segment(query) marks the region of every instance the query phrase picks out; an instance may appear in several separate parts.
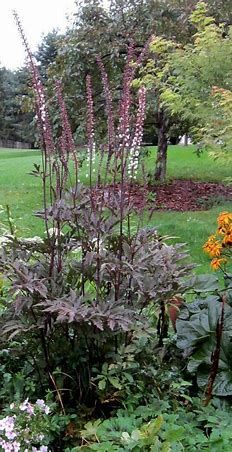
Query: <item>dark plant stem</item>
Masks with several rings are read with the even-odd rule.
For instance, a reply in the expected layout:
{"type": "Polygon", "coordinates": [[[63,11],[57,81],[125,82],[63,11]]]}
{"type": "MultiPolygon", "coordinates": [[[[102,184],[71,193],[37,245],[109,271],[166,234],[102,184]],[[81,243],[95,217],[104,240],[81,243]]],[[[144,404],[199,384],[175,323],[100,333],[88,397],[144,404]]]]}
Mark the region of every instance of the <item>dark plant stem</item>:
{"type": "Polygon", "coordinates": [[[163,340],[168,337],[168,324],[169,326],[168,318],[166,314],[165,306],[165,302],[163,301],[161,301],[160,306],[160,312],[157,327],[157,332],[159,339],[159,343],[158,343],[161,348],[164,344],[163,340]]]}
{"type": "Polygon", "coordinates": [[[41,389],[42,392],[44,389],[44,385],[43,387],[41,372],[38,364],[35,357],[31,352],[30,355],[32,359],[34,366],[37,371],[39,381],[41,389]]]}
{"type": "MultiPolygon", "coordinates": [[[[64,415],[65,415],[65,411],[61,395],[56,383],[54,377],[52,373],[52,368],[50,362],[49,354],[46,341],[46,337],[43,329],[41,329],[40,332],[40,338],[43,352],[46,364],[46,368],[49,379],[52,385],[52,389],[54,387],[56,392],[64,415]]],[[[35,313],[34,312],[33,308],[31,308],[32,315],[35,321],[37,322],[35,313]]]]}
{"type": "MultiPolygon", "coordinates": [[[[49,356],[48,352],[47,347],[45,334],[43,329],[40,329],[40,339],[43,352],[45,361],[46,363],[48,373],[51,369],[49,356]]],[[[32,317],[37,324],[37,318],[36,316],[33,308],[31,308],[32,317]]]]}
{"type": "Polygon", "coordinates": [[[222,333],[223,335],[224,320],[225,298],[223,295],[221,298],[222,307],[221,308],[221,315],[217,322],[216,331],[216,346],[212,354],[211,362],[212,362],[211,370],[209,376],[208,381],[205,392],[205,396],[204,405],[207,406],[211,400],[212,399],[213,391],[213,386],[218,372],[220,355],[221,347],[222,333]]]}

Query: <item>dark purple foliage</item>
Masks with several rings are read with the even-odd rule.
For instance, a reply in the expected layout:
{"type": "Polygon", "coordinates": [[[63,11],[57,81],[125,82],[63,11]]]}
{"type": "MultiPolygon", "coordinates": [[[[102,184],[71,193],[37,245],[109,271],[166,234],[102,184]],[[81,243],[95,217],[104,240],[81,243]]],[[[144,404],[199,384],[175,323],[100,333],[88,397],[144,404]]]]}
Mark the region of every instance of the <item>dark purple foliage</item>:
{"type": "MultiPolygon", "coordinates": [[[[105,187],[111,187],[108,191],[101,187],[101,195],[97,197],[93,179],[95,146],[93,90],[90,75],[86,78],[87,100],[87,134],[89,161],[90,186],[85,187],[78,182],[78,160],[60,82],[56,83],[55,89],[60,115],[60,134],[53,139],[44,90],[37,68],[27,43],[17,13],[15,17],[27,54],[33,82],[43,158],[43,169],[35,168],[34,175],[41,176],[44,194],[44,209],[36,215],[44,219],[47,235],[45,239],[26,244],[25,240],[14,237],[7,242],[0,258],[1,267],[10,282],[11,304],[7,303],[2,323],[2,331],[11,338],[18,334],[29,349],[34,348],[33,358],[47,378],[46,389],[49,381],[50,389],[58,391],[54,376],[57,370],[68,375],[65,384],[68,394],[59,389],[59,397],[66,397],[68,402],[95,404],[98,396],[92,382],[93,372],[99,372],[104,361],[121,345],[129,343],[132,332],[141,325],[146,326],[150,321],[146,313],[149,306],[154,306],[158,313],[162,304],[167,303],[172,296],[186,291],[183,276],[190,270],[182,261],[185,257],[178,246],[166,246],[153,229],[140,229],[140,218],[135,228],[131,230],[131,217],[135,215],[133,206],[125,195],[125,185],[129,186],[128,161],[131,165],[130,170],[134,176],[142,139],[146,95],[144,87],[139,90],[137,113],[132,112],[133,97],[131,87],[135,71],[133,42],[129,45],[127,61],[123,77],[121,98],[118,109],[118,115],[113,115],[112,97],[106,72],[100,58],[97,62],[101,72],[108,124],[107,143],[107,155],[100,155],[98,173],[104,172],[105,187]],[[74,160],[74,183],[72,177],[73,173],[71,165],[74,160]],[[114,191],[117,182],[119,189],[114,191]]],[[[145,49],[137,61],[141,65],[145,49]]]]}

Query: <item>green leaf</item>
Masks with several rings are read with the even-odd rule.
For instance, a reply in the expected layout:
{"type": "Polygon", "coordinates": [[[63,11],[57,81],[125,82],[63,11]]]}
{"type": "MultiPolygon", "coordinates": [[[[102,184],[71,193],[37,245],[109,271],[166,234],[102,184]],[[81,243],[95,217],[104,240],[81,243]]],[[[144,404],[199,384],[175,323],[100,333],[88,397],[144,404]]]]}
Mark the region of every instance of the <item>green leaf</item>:
{"type": "Polygon", "coordinates": [[[95,439],[96,437],[97,432],[99,427],[101,423],[101,420],[99,419],[94,422],[89,422],[86,424],[85,425],[84,429],[80,431],[80,434],[82,438],[87,439],[95,439]]]}
{"type": "Polygon", "coordinates": [[[131,383],[135,382],[134,381],[133,376],[127,372],[125,373],[124,374],[127,380],[131,383]]]}
{"type": "MultiPolygon", "coordinates": [[[[114,445],[111,441],[107,441],[105,442],[97,443],[90,445],[86,448],[86,446],[84,450],[86,451],[91,450],[99,452],[115,452],[120,451],[122,450],[120,446],[114,445]]],[[[79,446],[77,450],[80,450],[79,446]]]]}
{"type": "Polygon", "coordinates": [[[155,436],[160,430],[163,424],[164,420],[163,421],[163,416],[159,415],[156,419],[144,425],[141,429],[141,434],[144,438],[149,437],[155,437],[155,436]]]}
{"type": "MultiPolygon", "coordinates": [[[[211,300],[203,306],[206,307],[191,315],[189,319],[177,321],[177,346],[184,350],[189,349],[191,353],[191,357],[188,364],[188,370],[190,373],[197,374],[197,382],[200,387],[205,387],[208,381],[212,365],[212,354],[215,350],[216,346],[216,330],[218,321],[221,317],[222,309],[222,302],[211,300]]],[[[217,396],[223,397],[232,395],[232,365],[231,361],[232,347],[232,307],[226,304],[224,306],[224,316],[223,331],[221,341],[220,355],[218,372],[213,387],[213,394],[217,396]]]]}
{"type": "Polygon", "coordinates": [[[100,390],[104,390],[106,387],[106,381],[104,378],[102,381],[101,379],[98,383],[98,387],[100,390]]]}
{"type": "Polygon", "coordinates": [[[118,378],[109,376],[108,379],[109,381],[112,385],[114,387],[117,389],[121,390],[122,388],[122,387],[121,383],[120,383],[118,378]]]}
{"type": "Polygon", "coordinates": [[[172,448],[171,450],[171,444],[169,442],[165,441],[162,445],[162,447],[161,452],[171,452],[172,448]]]}
{"type": "Polygon", "coordinates": [[[189,284],[193,288],[196,293],[212,292],[217,289],[218,289],[219,286],[218,277],[214,275],[210,274],[204,274],[202,275],[197,275],[190,279],[189,284]]]}
{"type": "Polygon", "coordinates": [[[164,435],[166,440],[171,443],[181,440],[184,436],[185,435],[185,431],[184,427],[180,426],[177,426],[173,425],[172,428],[168,429],[165,433],[165,435],[164,435]]]}

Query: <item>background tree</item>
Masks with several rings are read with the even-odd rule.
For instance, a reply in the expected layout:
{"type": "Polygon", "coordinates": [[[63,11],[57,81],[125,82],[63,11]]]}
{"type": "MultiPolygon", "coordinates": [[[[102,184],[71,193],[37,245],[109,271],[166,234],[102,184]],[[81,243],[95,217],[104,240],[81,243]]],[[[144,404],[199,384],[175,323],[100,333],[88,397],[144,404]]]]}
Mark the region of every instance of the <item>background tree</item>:
{"type": "Polygon", "coordinates": [[[0,68],[0,95],[1,99],[0,120],[1,127],[0,130],[0,138],[8,140],[29,142],[32,146],[35,140],[34,136],[35,130],[33,124],[33,119],[34,115],[31,113],[26,111],[25,104],[28,100],[28,90],[30,85],[28,78],[28,71],[24,68],[17,71],[11,71],[5,68],[0,68]]]}
{"type": "Polygon", "coordinates": [[[37,52],[35,54],[36,59],[39,63],[39,67],[41,76],[45,79],[47,78],[47,71],[49,67],[50,66],[54,63],[58,54],[58,49],[62,42],[63,35],[58,32],[58,30],[54,29],[46,35],[43,38],[40,44],[39,44],[37,52]]]}
{"type": "MultiPolygon", "coordinates": [[[[102,1],[83,1],[77,2],[77,12],[74,17],[74,25],[59,42],[59,47],[55,65],[51,65],[49,73],[50,78],[61,77],[64,85],[64,90],[70,114],[72,127],[77,141],[84,142],[85,126],[85,78],[88,73],[92,75],[96,96],[96,108],[100,122],[98,129],[99,133],[104,135],[104,128],[102,129],[104,111],[100,77],[96,67],[96,54],[100,55],[108,72],[113,92],[113,99],[115,103],[120,96],[119,90],[120,80],[129,42],[132,38],[135,43],[136,53],[138,54],[152,34],[173,36],[183,40],[189,39],[191,28],[186,20],[185,27],[181,26],[181,15],[179,19],[179,9],[175,9],[169,2],[149,0],[112,0],[109,4],[109,8],[105,9],[102,1]]],[[[147,117],[147,121],[145,125],[146,134],[150,142],[156,143],[157,137],[157,125],[154,121],[154,114],[149,111],[147,117]]]]}
{"type": "Polygon", "coordinates": [[[170,62],[174,77],[169,77],[167,85],[163,92],[161,97],[163,102],[172,114],[178,114],[184,119],[188,120],[191,126],[190,131],[191,135],[196,143],[200,145],[209,144],[209,141],[214,142],[214,152],[226,147],[222,138],[223,132],[223,123],[228,121],[228,113],[226,99],[229,101],[230,97],[229,92],[232,85],[232,27],[228,28],[225,35],[225,26],[215,24],[215,19],[207,14],[207,4],[201,1],[191,16],[191,22],[194,26],[196,30],[193,41],[194,42],[177,49],[170,62]],[[220,106],[221,122],[219,115],[219,108],[220,106]],[[221,132],[218,131],[221,126],[221,132]]]}
{"type": "Polygon", "coordinates": [[[205,147],[210,150],[210,154],[215,158],[226,159],[227,163],[231,165],[232,161],[232,91],[228,90],[222,88],[214,87],[212,91],[212,114],[205,127],[204,140],[205,147]]]}
{"type": "MultiPolygon", "coordinates": [[[[53,94],[50,88],[54,83],[54,79],[61,78],[64,86],[64,90],[72,127],[76,142],[82,144],[85,140],[85,119],[86,115],[85,86],[86,75],[91,73],[96,97],[95,109],[99,120],[97,130],[103,141],[105,136],[104,121],[104,102],[99,72],[96,65],[96,55],[100,54],[110,78],[113,95],[113,101],[115,105],[120,95],[119,86],[128,45],[133,38],[137,56],[151,35],[159,36],[165,39],[183,44],[191,43],[192,37],[195,32],[193,23],[188,20],[190,14],[197,4],[197,0],[110,0],[107,10],[102,0],[78,0],[75,14],[73,18],[73,24],[63,36],[54,30],[44,37],[38,49],[36,56],[40,66],[40,70],[44,80],[47,80],[47,86],[52,98],[53,94]]],[[[223,28],[223,36],[227,35],[231,21],[231,15],[230,0],[208,0],[207,4],[210,12],[215,14],[217,24],[225,22],[227,26],[223,28]]],[[[148,106],[147,117],[145,125],[145,141],[156,144],[158,139],[160,123],[154,113],[156,100],[151,96],[148,106]]],[[[169,132],[169,139],[176,139],[187,123],[178,121],[172,125],[173,138],[169,132]]],[[[17,129],[17,116],[14,107],[10,122],[13,128],[17,129]],[[16,119],[15,126],[13,126],[13,118],[16,119]]],[[[9,84],[7,90],[14,82],[14,77],[8,72],[9,84]]],[[[53,118],[56,122],[56,114],[53,118]]],[[[22,128],[18,127],[18,133],[22,128]]],[[[25,105],[25,96],[23,104],[25,105]]]]}
{"type": "MultiPolygon", "coordinates": [[[[196,5],[198,0],[110,0],[107,10],[101,0],[94,1],[76,0],[77,10],[74,16],[73,25],[57,43],[58,47],[55,63],[50,65],[49,76],[53,78],[58,76],[62,78],[71,120],[72,129],[75,135],[76,140],[83,143],[85,135],[85,77],[89,72],[92,76],[97,99],[96,106],[97,112],[100,119],[98,129],[99,133],[104,135],[104,130],[101,119],[104,115],[103,102],[101,95],[101,83],[96,66],[96,55],[100,54],[112,82],[113,97],[116,101],[119,96],[118,88],[128,44],[132,38],[135,42],[138,53],[152,34],[185,44],[191,41],[195,26],[189,20],[189,15],[196,5]]],[[[146,135],[151,143],[157,142],[158,129],[154,121],[154,116],[149,110],[145,125],[146,135]],[[155,134],[152,140],[151,133],[155,134]]],[[[228,18],[230,10],[229,5],[225,6],[220,14],[221,0],[208,0],[209,7],[213,10],[217,10],[218,20],[222,21],[228,18]]]]}
{"type": "Polygon", "coordinates": [[[5,72],[3,68],[0,68],[0,131],[3,130],[4,126],[4,104],[3,106],[4,98],[4,72],[5,72]]]}
{"type": "Polygon", "coordinates": [[[186,127],[183,121],[176,113],[172,113],[165,105],[162,100],[162,93],[167,88],[169,78],[172,77],[172,69],[170,62],[173,55],[175,55],[178,46],[175,41],[168,40],[160,37],[154,37],[149,47],[150,54],[145,66],[140,71],[140,78],[133,82],[135,86],[145,85],[148,89],[150,94],[149,110],[153,112],[153,120],[157,129],[158,141],[157,154],[154,174],[152,175],[155,181],[164,182],[166,175],[168,142],[171,136],[174,126],[177,128],[186,127]]]}

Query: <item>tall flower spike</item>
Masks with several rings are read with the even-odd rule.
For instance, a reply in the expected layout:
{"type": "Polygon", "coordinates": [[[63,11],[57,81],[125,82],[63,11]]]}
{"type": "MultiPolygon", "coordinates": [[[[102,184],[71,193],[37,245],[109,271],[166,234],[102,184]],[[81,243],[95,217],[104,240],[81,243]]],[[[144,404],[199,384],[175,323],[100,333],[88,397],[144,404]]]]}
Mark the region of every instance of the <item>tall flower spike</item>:
{"type": "Polygon", "coordinates": [[[131,84],[133,76],[133,70],[132,65],[134,53],[134,44],[132,40],[129,45],[126,65],[123,76],[123,86],[121,100],[119,110],[119,125],[118,129],[119,141],[119,149],[129,149],[130,145],[130,117],[131,95],[131,84]]]}
{"type": "Polygon", "coordinates": [[[133,68],[133,77],[134,77],[136,69],[141,65],[149,50],[150,45],[154,38],[154,36],[151,36],[147,41],[144,46],[141,52],[136,61],[136,63],[133,68]]]}
{"type": "MultiPolygon", "coordinates": [[[[92,86],[92,80],[90,75],[87,75],[86,79],[86,83],[87,105],[87,122],[86,126],[87,132],[87,139],[88,153],[87,160],[89,164],[89,170],[90,184],[91,186],[92,178],[92,172],[95,161],[95,150],[94,129],[95,122],[94,119],[93,101],[92,86]]],[[[88,176],[88,174],[85,175],[88,176]]]]}
{"type": "Polygon", "coordinates": [[[36,106],[37,118],[42,142],[45,152],[46,150],[49,154],[53,153],[55,148],[52,133],[52,129],[50,124],[49,117],[46,104],[46,99],[45,92],[36,63],[31,51],[28,43],[20,20],[18,15],[16,11],[13,11],[13,15],[26,52],[28,63],[32,78],[36,99],[36,106]]]}
{"type": "Polygon", "coordinates": [[[150,44],[152,41],[153,37],[150,37],[147,41],[136,61],[133,64],[134,54],[134,42],[130,40],[128,51],[126,67],[124,72],[123,81],[123,88],[122,95],[119,112],[120,117],[119,132],[120,136],[126,136],[126,144],[130,143],[129,142],[129,136],[128,138],[130,122],[129,116],[129,112],[131,101],[131,94],[130,92],[131,84],[135,75],[135,73],[138,67],[143,61],[149,49],[150,44]]]}
{"type": "Polygon", "coordinates": [[[56,89],[59,107],[60,107],[60,111],[62,127],[62,144],[68,154],[70,151],[72,154],[75,150],[75,146],[72,134],[70,123],[68,117],[66,106],[63,95],[61,81],[56,81],[56,89]]]}
{"type": "Polygon", "coordinates": [[[146,98],[146,91],[145,87],[141,87],[138,94],[138,106],[136,122],[134,135],[131,146],[130,150],[128,166],[128,173],[129,177],[136,178],[139,160],[139,149],[141,145],[143,136],[143,129],[145,116],[146,98]]]}
{"type": "Polygon", "coordinates": [[[60,139],[60,147],[61,153],[60,158],[62,162],[64,171],[61,178],[61,190],[65,187],[68,176],[68,161],[71,153],[72,159],[74,163],[75,185],[77,188],[78,178],[79,162],[77,157],[75,144],[73,139],[72,132],[69,120],[66,106],[62,90],[62,86],[61,81],[56,81],[56,91],[60,112],[61,121],[62,127],[62,133],[60,139]]]}
{"type": "Polygon", "coordinates": [[[108,75],[106,71],[103,63],[99,55],[97,57],[97,61],[101,74],[104,94],[106,107],[107,120],[108,130],[108,151],[109,157],[111,156],[115,148],[115,131],[113,113],[113,109],[112,96],[109,84],[108,75]]]}

